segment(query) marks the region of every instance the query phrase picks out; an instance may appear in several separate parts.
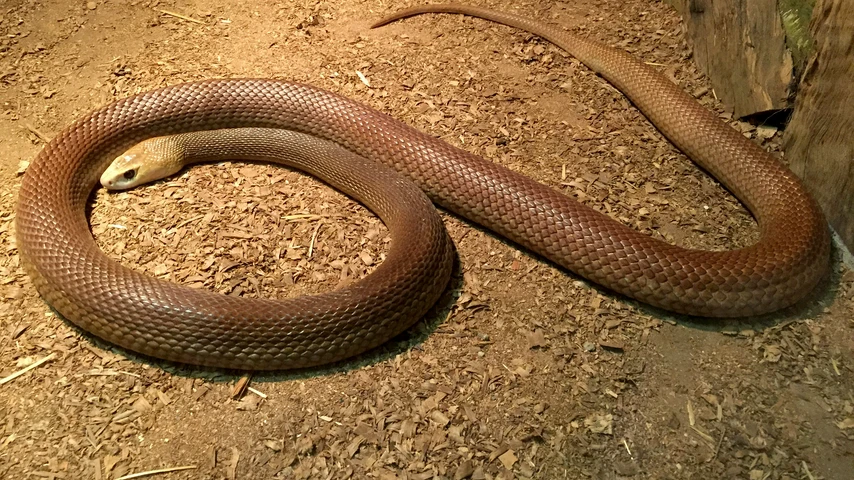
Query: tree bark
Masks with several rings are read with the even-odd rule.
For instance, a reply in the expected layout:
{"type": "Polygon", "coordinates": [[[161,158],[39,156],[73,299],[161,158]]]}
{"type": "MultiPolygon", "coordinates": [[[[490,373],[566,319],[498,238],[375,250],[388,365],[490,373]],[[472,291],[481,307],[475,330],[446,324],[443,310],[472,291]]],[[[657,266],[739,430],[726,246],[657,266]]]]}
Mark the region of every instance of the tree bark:
{"type": "Polygon", "coordinates": [[[831,224],[836,230],[849,250],[854,250],[854,107],[854,9],[854,3],[850,0],[817,0],[810,25],[814,42],[814,52],[806,68],[796,101],[793,117],[785,133],[784,144],[791,168],[803,180],[819,201],[831,224]]]}
{"type": "Polygon", "coordinates": [[[742,117],[772,112],[789,108],[790,88],[792,84],[793,70],[792,56],[786,46],[786,36],[778,10],[777,0],[669,0],[682,14],[697,65],[711,80],[717,96],[726,104],[732,106],[736,117],[742,117]]]}

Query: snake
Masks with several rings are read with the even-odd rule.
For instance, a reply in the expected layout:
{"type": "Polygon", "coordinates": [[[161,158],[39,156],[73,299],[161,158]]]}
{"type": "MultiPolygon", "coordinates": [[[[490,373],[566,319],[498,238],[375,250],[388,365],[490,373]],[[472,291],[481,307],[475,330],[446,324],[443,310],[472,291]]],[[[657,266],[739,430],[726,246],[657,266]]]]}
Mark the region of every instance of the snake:
{"type": "MultiPolygon", "coordinates": [[[[637,231],[541,183],[419,131],[368,106],[314,86],[273,79],[212,79],[174,85],[124,98],[85,115],[58,134],[35,158],[22,180],[16,216],[17,242],[24,266],[41,296],[61,315],[95,336],[141,354],[184,363],[249,370],[304,368],[338,361],[377,347],[413,325],[447,285],[452,253],[447,243],[418,244],[418,239],[440,240],[448,235],[422,209],[411,215],[397,212],[408,204],[426,202],[410,190],[397,200],[381,201],[364,186],[371,183],[384,196],[387,185],[412,182],[435,204],[490,230],[525,249],[614,292],[667,311],[702,317],[760,316],[793,305],[806,297],[829,271],[830,230],[819,207],[802,183],[781,161],[729,125],[653,67],[625,52],[524,16],[467,5],[443,4],[420,6],[392,13],[373,27],[423,13],[464,14],[521,29],[554,43],[621,91],[664,136],[739,199],[757,220],[760,238],[750,246],[726,251],[708,251],[678,247],[637,231]],[[168,149],[199,150],[186,144],[215,142],[205,131],[231,131],[211,157],[235,156],[291,164],[307,161],[309,170],[379,212],[392,237],[388,258],[363,279],[344,288],[315,295],[283,299],[234,297],[149,277],[107,257],[98,249],[88,228],[85,203],[111,161],[146,139],[175,136],[168,149]],[[301,150],[313,150],[306,161],[301,150]]],[[[128,178],[142,172],[126,171],[128,178]]]]}

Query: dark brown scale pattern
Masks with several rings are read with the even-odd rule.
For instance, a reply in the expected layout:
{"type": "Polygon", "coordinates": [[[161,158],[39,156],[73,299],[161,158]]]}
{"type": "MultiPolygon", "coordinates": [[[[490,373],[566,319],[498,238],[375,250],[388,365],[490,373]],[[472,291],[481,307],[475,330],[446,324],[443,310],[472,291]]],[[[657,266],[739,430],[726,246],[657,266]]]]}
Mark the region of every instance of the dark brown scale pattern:
{"type": "MultiPolygon", "coordinates": [[[[425,12],[448,12],[474,15],[527,30],[559,45],[622,90],[671,141],[714,175],[749,207],[760,224],[761,238],[755,245],[726,253],[682,249],[645,236],[530,179],[423,134],[375,110],[315,87],[271,80],[216,80],[178,85],[128,98],[103,108],[72,124],[47,146],[28,169],[20,193],[17,222],[20,252],[40,292],[59,312],[83,328],[122,346],[158,357],[199,364],[258,369],[308,366],[341,359],[382,343],[414,320],[400,311],[412,303],[411,317],[439,294],[446,281],[429,270],[450,268],[448,247],[435,247],[425,256],[439,259],[440,267],[423,267],[420,273],[399,272],[389,267],[392,254],[409,248],[423,233],[413,221],[382,265],[356,288],[282,301],[235,298],[184,288],[138,274],[106,258],[94,245],[84,212],[85,201],[110,159],[144,138],[191,131],[244,127],[266,127],[299,131],[337,144],[358,155],[387,164],[410,178],[435,202],[610,289],[669,310],[701,316],[734,316],[762,314],[793,304],[810,291],[828,270],[830,241],[823,214],[795,176],[769,154],[726,125],[655,70],[623,52],[561,32],[529,19],[472,7],[441,5],[403,11],[379,23],[425,12]]],[[[366,166],[368,179],[375,177],[375,169],[366,166]]],[[[343,169],[361,173],[353,165],[343,169]]]]}

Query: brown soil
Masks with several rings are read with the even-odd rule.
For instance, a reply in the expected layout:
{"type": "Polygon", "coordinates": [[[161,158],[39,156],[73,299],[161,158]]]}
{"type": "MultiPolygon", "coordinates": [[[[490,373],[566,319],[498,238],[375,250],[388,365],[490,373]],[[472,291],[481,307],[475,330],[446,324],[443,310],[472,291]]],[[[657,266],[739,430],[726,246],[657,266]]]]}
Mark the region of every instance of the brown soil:
{"type": "MultiPolygon", "coordinates": [[[[0,378],[52,354],[50,361],[0,386],[0,479],[106,479],[157,468],[196,466],[161,478],[407,478],[664,478],[845,479],[854,471],[854,272],[842,266],[805,304],[769,318],[703,323],[656,311],[600,289],[459,218],[443,214],[459,253],[459,272],[442,310],[397,341],[355,362],[318,371],[253,377],[251,386],[264,394],[231,395],[239,375],[156,362],[106,345],[54,315],[37,294],[20,266],[14,240],[14,206],[23,168],[58,131],[85,112],[118,98],[163,85],[214,77],[276,77],[311,83],[366,103],[456,145],[518,170],[648,233],[687,246],[716,249],[744,246],[758,235],[752,219],[736,200],[677,151],[611,86],[554,47],[530,35],[479,20],[449,15],[423,16],[371,32],[369,22],[402,5],[354,0],[298,0],[291,2],[6,0],[0,8],[0,233],[3,249],[0,258],[0,378]]],[[[381,223],[363,208],[304,175],[264,165],[228,164],[196,167],[172,179],[122,194],[97,193],[92,218],[94,233],[107,254],[149,274],[236,295],[286,296],[325,290],[368,273],[383,258],[387,235],[381,223]]],[[[527,1],[517,11],[626,49],[653,64],[727,119],[704,78],[693,68],[677,15],[667,6],[643,0],[599,0],[587,2],[527,1]]],[[[777,149],[776,132],[732,123],[768,149],[777,149]]]]}

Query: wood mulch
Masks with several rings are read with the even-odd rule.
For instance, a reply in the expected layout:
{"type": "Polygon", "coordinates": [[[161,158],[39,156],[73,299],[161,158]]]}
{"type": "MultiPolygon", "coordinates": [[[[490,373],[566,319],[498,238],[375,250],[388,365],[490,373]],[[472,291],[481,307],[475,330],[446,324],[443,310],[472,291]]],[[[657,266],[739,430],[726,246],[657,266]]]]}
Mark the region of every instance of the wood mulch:
{"type": "MultiPolygon", "coordinates": [[[[715,322],[668,315],[604,291],[454,215],[442,214],[460,256],[453,287],[436,312],[397,340],[353,362],[312,371],[251,376],[159,362],[111,347],[57,317],[37,294],[20,264],[14,237],[14,204],[23,171],[48,139],[82,114],[109,101],[162,85],[213,77],[276,77],[311,83],[366,103],[431,134],[521,172],[649,234],[692,248],[723,249],[748,245],[759,233],[747,210],[670,145],[615,89],[556,48],[530,35],[474,19],[444,15],[418,17],[371,32],[369,23],[404,3],[356,0],[275,2],[7,0],[0,8],[0,379],[0,479],[115,479],[142,472],[169,479],[334,478],[426,479],[567,478],[654,478],[845,479],[854,472],[854,272],[837,261],[834,275],[803,305],[768,318],[715,322]]],[[[370,273],[384,258],[389,235],[381,222],[359,205],[305,175],[267,165],[230,163],[195,167],[171,179],[121,194],[95,193],[91,218],[95,239],[108,255],[153,276],[231,295],[283,297],[329,290],[370,273]]],[[[530,0],[513,6],[519,11],[627,50],[655,66],[761,146],[778,151],[779,131],[733,121],[691,61],[677,14],[664,4],[642,0],[562,3],[530,0]]]]}

